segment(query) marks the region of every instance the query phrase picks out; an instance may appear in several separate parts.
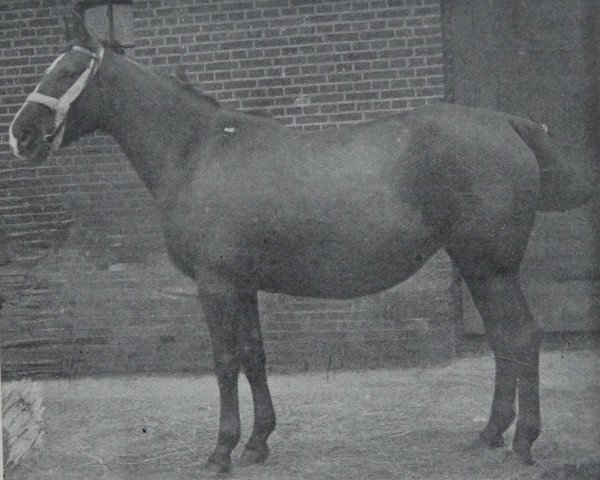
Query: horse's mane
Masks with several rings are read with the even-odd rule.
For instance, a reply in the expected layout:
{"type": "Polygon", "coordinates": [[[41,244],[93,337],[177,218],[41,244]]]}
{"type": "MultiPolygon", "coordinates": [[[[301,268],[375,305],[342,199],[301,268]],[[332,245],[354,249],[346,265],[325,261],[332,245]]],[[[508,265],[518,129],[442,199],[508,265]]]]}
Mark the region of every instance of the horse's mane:
{"type": "Polygon", "coordinates": [[[125,53],[125,47],[119,42],[115,40],[110,40],[106,39],[101,41],[101,44],[104,48],[109,49],[120,55],[124,55],[125,53]]]}
{"type": "MultiPolygon", "coordinates": [[[[176,72],[175,76],[164,74],[160,72],[155,72],[165,80],[178,87],[188,94],[198,99],[209,103],[218,108],[222,108],[218,100],[212,96],[199,90],[187,80],[184,72],[176,72]]],[[[124,55],[125,51],[124,46],[117,41],[113,40],[102,40],[101,44],[104,48],[109,49],[119,55],[124,55]]],[[[245,114],[253,116],[271,118],[270,114],[266,112],[254,110],[242,112],[245,114]]],[[[75,43],[69,43],[60,51],[63,53],[71,49],[75,43]]]]}
{"type": "MultiPolygon", "coordinates": [[[[176,76],[165,75],[164,78],[184,89],[188,93],[199,99],[206,101],[219,108],[221,107],[220,103],[214,97],[199,90],[187,80],[184,73],[176,73],[176,76]]],[[[267,112],[255,110],[243,111],[244,114],[259,117],[271,118],[271,115],[267,112]]]]}
{"type": "MultiPolygon", "coordinates": [[[[169,82],[183,89],[187,93],[197,98],[208,102],[217,107],[220,107],[219,102],[213,97],[203,92],[199,91],[191,84],[185,78],[183,74],[179,74],[175,77],[157,72],[156,73],[169,82]]],[[[105,39],[100,42],[103,47],[112,51],[119,55],[123,56],[125,52],[124,46],[116,40],[107,40],[105,39]]],[[[60,51],[60,53],[68,52],[73,46],[78,44],[75,42],[68,42],[60,51]]]]}
{"type": "Polygon", "coordinates": [[[207,101],[214,106],[220,108],[221,106],[217,99],[210,95],[198,90],[191,84],[184,80],[179,76],[175,77],[168,75],[162,75],[165,79],[179,87],[183,89],[187,93],[201,100],[207,101]]]}

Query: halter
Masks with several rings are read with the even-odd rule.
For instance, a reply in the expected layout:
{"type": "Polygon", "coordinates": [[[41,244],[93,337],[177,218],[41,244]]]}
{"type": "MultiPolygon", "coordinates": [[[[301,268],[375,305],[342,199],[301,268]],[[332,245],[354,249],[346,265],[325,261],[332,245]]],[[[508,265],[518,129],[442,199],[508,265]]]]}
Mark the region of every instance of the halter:
{"type": "MultiPolygon", "coordinates": [[[[55,123],[53,132],[43,137],[51,146],[50,151],[55,153],[60,147],[64,134],[66,125],[65,120],[71,104],[77,99],[96,73],[102,61],[104,54],[104,48],[101,47],[98,53],[79,46],[73,46],[72,49],[84,53],[90,57],[88,66],[71,87],[59,98],[55,98],[38,92],[39,83],[35,89],[26,99],[23,105],[14,118],[16,119],[27,103],[31,102],[44,105],[55,111],[55,123]]],[[[65,53],[58,56],[46,71],[45,75],[51,72],[63,58],[65,53]]],[[[10,142],[15,152],[17,143],[13,136],[12,123],[9,130],[10,136],[10,142]]]]}

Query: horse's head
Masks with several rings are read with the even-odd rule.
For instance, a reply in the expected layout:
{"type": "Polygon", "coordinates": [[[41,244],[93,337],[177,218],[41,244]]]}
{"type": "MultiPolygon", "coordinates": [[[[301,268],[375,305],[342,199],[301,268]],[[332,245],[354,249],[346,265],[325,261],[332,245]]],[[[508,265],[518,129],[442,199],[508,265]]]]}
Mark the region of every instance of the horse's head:
{"type": "Polygon", "coordinates": [[[10,143],[14,153],[18,157],[39,163],[46,159],[51,152],[56,151],[59,147],[95,130],[97,126],[97,115],[93,108],[82,109],[82,105],[93,99],[96,105],[102,105],[97,90],[90,87],[103,58],[104,50],[100,43],[88,33],[80,16],[75,14],[65,18],[65,34],[69,48],[50,65],[41,81],[27,99],[14,118],[9,129],[10,143]]]}

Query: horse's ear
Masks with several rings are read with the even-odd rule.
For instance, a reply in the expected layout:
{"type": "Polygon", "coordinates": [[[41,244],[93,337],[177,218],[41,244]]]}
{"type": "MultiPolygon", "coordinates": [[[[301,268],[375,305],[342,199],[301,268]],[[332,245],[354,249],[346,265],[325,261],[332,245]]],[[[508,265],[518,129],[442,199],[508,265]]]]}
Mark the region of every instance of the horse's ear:
{"type": "Polygon", "coordinates": [[[71,16],[73,24],[72,23],[73,29],[74,39],[84,45],[88,43],[91,37],[85,26],[83,15],[77,12],[73,12],[71,16]]]}
{"type": "Polygon", "coordinates": [[[84,47],[93,48],[99,45],[99,43],[88,31],[85,25],[83,15],[78,12],[72,12],[70,15],[64,16],[65,28],[65,38],[68,43],[74,43],[84,47]]]}
{"type": "Polygon", "coordinates": [[[71,17],[66,15],[63,15],[64,29],[64,33],[66,42],[69,43],[73,41],[74,41],[74,36],[71,17]]]}

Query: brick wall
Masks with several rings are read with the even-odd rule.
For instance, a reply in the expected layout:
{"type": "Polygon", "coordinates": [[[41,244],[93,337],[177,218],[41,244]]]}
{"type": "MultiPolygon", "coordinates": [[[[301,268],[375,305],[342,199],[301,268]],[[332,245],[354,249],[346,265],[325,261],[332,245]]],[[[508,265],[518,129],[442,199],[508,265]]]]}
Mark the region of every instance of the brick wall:
{"type": "Polygon", "coordinates": [[[160,2],[161,8],[148,8],[157,2],[139,2],[140,9],[135,12],[137,57],[169,72],[173,71],[174,65],[185,70],[190,81],[197,82],[228,106],[241,109],[259,109],[276,116],[288,125],[319,128],[374,118],[392,110],[421,106],[443,96],[443,81],[439,7],[436,1],[372,1],[352,2],[289,1],[199,3],[191,6],[178,2],[160,2]]]}
{"type": "MultiPolygon", "coordinates": [[[[210,367],[206,331],[189,281],[173,269],[165,257],[157,216],[149,196],[114,143],[103,136],[88,137],[54,155],[41,167],[29,168],[9,153],[7,125],[48,64],[56,57],[62,43],[61,15],[70,9],[72,2],[63,0],[5,0],[0,7],[0,225],[12,242],[15,260],[0,272],[0,287],[7,298],[1,317],[3,374],[67,375],[135,371],[204,371],[210,367]]],[[[336,127],[439,101],[445,96],[440,0],[256,0],[250,1],[134,0],[135,58],[169,74],[182,74],[228,107],[271,114],[291,128],[316,129],[336,127]]],[[[453,323],[457,315],[454,276],[444,256],[437,256],[415,279],[391,292],[351,302],[314,301],[275,295],[261,296],[261,309],[269,358],[273,369],[324,368],[413,362],[451,353],[453,323]]]]}

